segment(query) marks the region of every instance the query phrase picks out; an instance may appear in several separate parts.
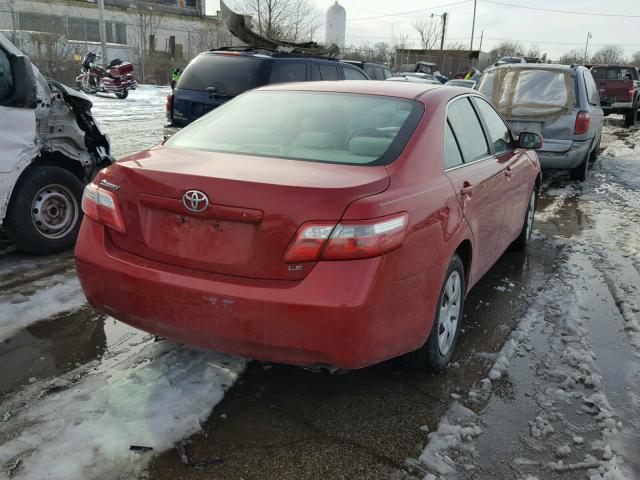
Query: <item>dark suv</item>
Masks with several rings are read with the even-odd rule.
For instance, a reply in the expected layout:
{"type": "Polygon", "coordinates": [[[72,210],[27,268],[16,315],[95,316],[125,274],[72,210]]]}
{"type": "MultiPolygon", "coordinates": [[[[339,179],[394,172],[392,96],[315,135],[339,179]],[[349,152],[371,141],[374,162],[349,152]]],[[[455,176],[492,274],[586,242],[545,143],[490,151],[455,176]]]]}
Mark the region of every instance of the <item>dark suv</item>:
{"type": "Polygon", "coordinates": [[[359,68],[333,59],[314,57],[301,54],[280,52],[262,49],[240,48],[222,48],[200,54],[189,63],[182,74],[173,93],[167,97],[167,123],[164,130],[165,139],[181,128],[243,92],[263,85],[275,83],[326,80],[369,80],[368,76],[359,68]]]}

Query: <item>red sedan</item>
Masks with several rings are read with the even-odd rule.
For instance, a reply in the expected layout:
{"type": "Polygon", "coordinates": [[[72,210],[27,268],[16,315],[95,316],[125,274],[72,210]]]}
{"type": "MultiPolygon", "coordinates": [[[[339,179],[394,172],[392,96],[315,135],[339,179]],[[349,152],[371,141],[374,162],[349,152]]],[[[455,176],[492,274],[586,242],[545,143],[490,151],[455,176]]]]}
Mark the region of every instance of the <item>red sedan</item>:
{"type": "Polygon", "coordinates": [[[467,89],[417,84],[348,81],[274,85],[248,92],[201,118],[163,144],[124,159],[106,169],[86,189],[83,200],[84,217],[76,249],[77,269],[85,294],[93,306],[133,326],[176,341],[264,360],[331,369],[355,369],[405,354],[417,365],[440,369],[451,359],[461,325],[465,295],[511,244],[525,247],[532,227],[541,170],[534,150],[543,140],[536,134],[521,134],[518,141],[484,97],[467,89]]]}

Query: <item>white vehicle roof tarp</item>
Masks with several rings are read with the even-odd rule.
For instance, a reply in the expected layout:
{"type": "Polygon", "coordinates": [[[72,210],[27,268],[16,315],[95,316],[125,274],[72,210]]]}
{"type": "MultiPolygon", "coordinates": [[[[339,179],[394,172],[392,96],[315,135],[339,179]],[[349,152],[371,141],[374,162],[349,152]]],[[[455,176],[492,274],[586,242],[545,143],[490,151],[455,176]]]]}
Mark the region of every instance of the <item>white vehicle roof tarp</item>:
{"type": "Polygon", "coordinates": [[[498,68],[484,77],[478,87],[479,91],[489,97],[498,111],[506,117],[548,117],[570,112],[574,109],[575,101],[574,83],[570,71],[554,69],[519,69],[498,68]]]}

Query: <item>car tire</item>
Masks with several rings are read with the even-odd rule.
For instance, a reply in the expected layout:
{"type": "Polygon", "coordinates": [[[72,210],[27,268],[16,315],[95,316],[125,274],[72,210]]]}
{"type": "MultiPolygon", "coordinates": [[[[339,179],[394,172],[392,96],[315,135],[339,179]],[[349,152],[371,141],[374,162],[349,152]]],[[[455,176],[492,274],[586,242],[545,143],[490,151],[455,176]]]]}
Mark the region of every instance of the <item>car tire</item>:
{"type": "Polygon", "coordinates": [[[6,232],[12,242],[20,249],[29,253],[42,254],[56,253],[72,248],[75,243],[82,219],[81,202],[83,186],[79,179],[67,170],[52,166],[43,166],[35,168],[22,179],[13,192],[6,219],[6,232]]]}
{"type": "Polygon", "coordinates": [[[128,97],[129,91],[127,90],[125,90],[121,93],[119,93],[119,92],[115,94],[118,99],[125,99],[128,97]]]}
{"type": "Polygon", "coordinates": [[[449,264],[440,294],[431,331],[424,345],[418,349],[405,355],[404,359],[406,364],[414,369],[428,371],[443,371],[451,360],[456,346],[463,317],[465,294],[465,273],[462,261],[458,255],[454,254],[449,264]]]}
{"type": "Polygon", "coordinates": [[[586,178],[588,167],[590,157],[590,153],[588,151],[585,157],[581,164],[574,168],[570,170],[570,176],[571,180],[584,181],[586,178]]]}
{"type": "Polygon", "coordinates": [[[594,163],[597,159],[599,155],[599,151],[601,142],[601,138],[600,137],[596,146],[589,156],[589,162],[594,163]]]}
{"type": "Polygon", "coordinates": [[[626,127],[631,127],[635,125],[636,123],[637,118],[638,114],[638,103],[634,103],[634,104],[631,110],[626,113],[624,119],[624,123],[626,127]]]}
{"type": "Polygon", "coordinates": [[[520,234],[512,244],[512,247],[516,250],[523,251],[527,248],[533,227],[534,221],[534,216],[536,209],[538,197],[538,186],[536,185],[532,191],[531,194],[525,215],[523,227],[520,234]]]}

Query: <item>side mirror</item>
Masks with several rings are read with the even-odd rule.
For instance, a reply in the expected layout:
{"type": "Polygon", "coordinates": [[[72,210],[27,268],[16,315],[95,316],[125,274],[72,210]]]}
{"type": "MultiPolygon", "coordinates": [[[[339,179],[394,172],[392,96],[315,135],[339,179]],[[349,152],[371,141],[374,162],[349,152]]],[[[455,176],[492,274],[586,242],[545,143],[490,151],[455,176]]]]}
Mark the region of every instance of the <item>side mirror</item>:
{"type": "Polygon", "coordinates": [[[32,65],[28,57],[21,55],[9,55],[15,88],[13,94],[7,99],[6,104],[13,107],[35,108],[36,104],[36,89],[32,65]]]}
{"type": "Polygon", "coordinates": [[[518,140],[518,144],[519,148],[532,149],[536,150],[542,148],[543,144],[543,139],[541,135],[536,133],[526,132],[522,132],[519,136],[518,140]]]}

